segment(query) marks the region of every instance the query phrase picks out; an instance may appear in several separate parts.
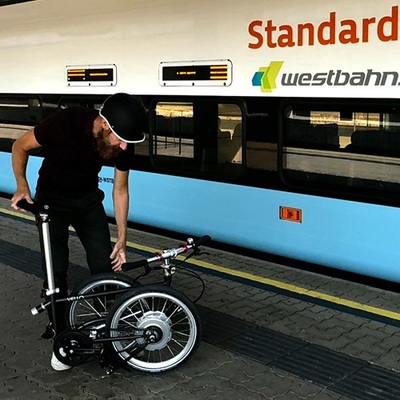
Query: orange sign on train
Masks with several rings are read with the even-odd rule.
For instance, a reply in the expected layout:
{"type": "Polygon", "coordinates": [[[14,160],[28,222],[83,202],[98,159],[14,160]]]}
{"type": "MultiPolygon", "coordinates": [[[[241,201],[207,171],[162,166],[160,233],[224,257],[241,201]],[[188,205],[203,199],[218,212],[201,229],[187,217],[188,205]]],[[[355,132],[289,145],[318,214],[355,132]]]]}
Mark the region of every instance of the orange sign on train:
{"type": "Polygon", "coordinates": [[[280,219],[284,220],[288,220],[288,221],[301,223],[302,221],[302,210],[300,209],[290,207],[280,206],[280,219]]]}

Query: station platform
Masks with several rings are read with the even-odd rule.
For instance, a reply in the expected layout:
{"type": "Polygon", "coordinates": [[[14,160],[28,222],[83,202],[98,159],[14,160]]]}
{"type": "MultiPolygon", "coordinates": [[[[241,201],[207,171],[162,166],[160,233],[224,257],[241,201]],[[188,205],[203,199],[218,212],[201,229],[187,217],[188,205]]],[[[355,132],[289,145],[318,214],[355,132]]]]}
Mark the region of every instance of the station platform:
{"type": "MultiPolygon", "coordinates": [[[[37,231],[29,214],[11,211],[9,199],[0,198],[0,322],[1,331],[0,399],[5,400],[95,400],[99,399],[120,400],[132,399],[161,400],[222,399],[345,400],[400,400],[400,294],[279,264],[206,247],[201,255],[186,261],[185,267],[199,274],[205,283],[205,293],[197,303],[203,325],[203,338],[198,350],[187,362],[168,372],[155,374],[119,369],[108,376],[96,361],[58,373],[49,366],[53,342],[40,338],[48,319],[45,313],[33,317],[30,310],[41,302],[39,295],[43,278],[37,231]]],[[[128,258],[151,253],[180,244],[175,239],[130,229],[128,258]]],[[[70,288],[89,277],[83,249],[72,231],[70,238],[70,288]]],[[[201,286],[196,278],[178,271],[174,277],[174,288],[194,299],[200,294],[201,286]]],[[[145,279],[155,280],[156,272],[145,279]]],[[[114,236],[116,226],[110,225],[114,236]]]]}

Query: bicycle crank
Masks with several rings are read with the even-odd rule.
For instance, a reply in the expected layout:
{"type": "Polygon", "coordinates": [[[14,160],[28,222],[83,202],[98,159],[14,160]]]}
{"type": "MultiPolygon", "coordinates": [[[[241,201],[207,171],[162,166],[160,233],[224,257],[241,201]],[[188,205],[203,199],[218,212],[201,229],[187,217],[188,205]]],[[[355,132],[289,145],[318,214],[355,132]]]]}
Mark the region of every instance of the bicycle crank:
{"type": "Polygon", "coordinates": [[[54,353],[59,360],[61,362],[67,365],[74,366],[78,366],[85,363],[94,355],[99,351],[93,348],[93,342],[90,337],[80,332],[76,331],[67,330],[58,335],[54,340],[53,349],[54,353]]]}

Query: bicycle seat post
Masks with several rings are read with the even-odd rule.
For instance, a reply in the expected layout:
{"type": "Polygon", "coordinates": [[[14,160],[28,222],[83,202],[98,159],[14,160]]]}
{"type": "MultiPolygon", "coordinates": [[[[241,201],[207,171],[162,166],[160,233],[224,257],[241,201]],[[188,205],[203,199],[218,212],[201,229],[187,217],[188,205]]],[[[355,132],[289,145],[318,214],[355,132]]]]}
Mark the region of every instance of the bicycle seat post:
{"type": "MultiPolygon", "coordinates": [[[[55,300],[53,295],[59,292],[59,290],[55,285],[52,259],[51,246],[49,223],[50,220],[49,215],[47,212],[49,206],[44,206],[45,211],[40,212],[38,216],[41,224],[44,256],[45,260],[46,272],[48,287],[46,291],[46,296],[49,296],[51,300],[52,313],[55,315],[55,300]]],[[[53,318],[53,328],[57,333],[57,326],[56,328],[55,318],[53,318]]]]}

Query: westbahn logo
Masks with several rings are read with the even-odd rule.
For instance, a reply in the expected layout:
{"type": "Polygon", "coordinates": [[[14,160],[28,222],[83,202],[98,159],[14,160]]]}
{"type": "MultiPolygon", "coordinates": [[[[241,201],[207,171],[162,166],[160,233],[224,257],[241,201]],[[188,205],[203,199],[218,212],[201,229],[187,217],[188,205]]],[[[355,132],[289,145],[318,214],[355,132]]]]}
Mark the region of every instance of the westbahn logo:
{"type": "MultiPolygon", "coordinates": [[[[299,73],[283,73],[279,82],[280,86],[293,87],[327,86],[332,87],[347,87],[396,86],[400,86],[400,74],[396,71],[376,71],[372,69],[368,69],[361,71],[348,72],[340,69],[334,70],[330,69],[329,71],[312,73],[307,72],[299,73]]],[[[252,82],[252,86],[260,86],[262,92],[271,92],[277,88],[277,78],[284,63],[281,61],[271,61],[268,67],[260,67],[258,71],[253,75],[252,82]]]]}
{"type": "Polygon", "coordinates": [[[268,67],[260,67],[258,71],[253,75],[252,82],[253,86],[260,86],[262,92],[271,92],[272,90],[277,88],[276,79],[284,62],[282,61],[272,61],[268,67]]]}

